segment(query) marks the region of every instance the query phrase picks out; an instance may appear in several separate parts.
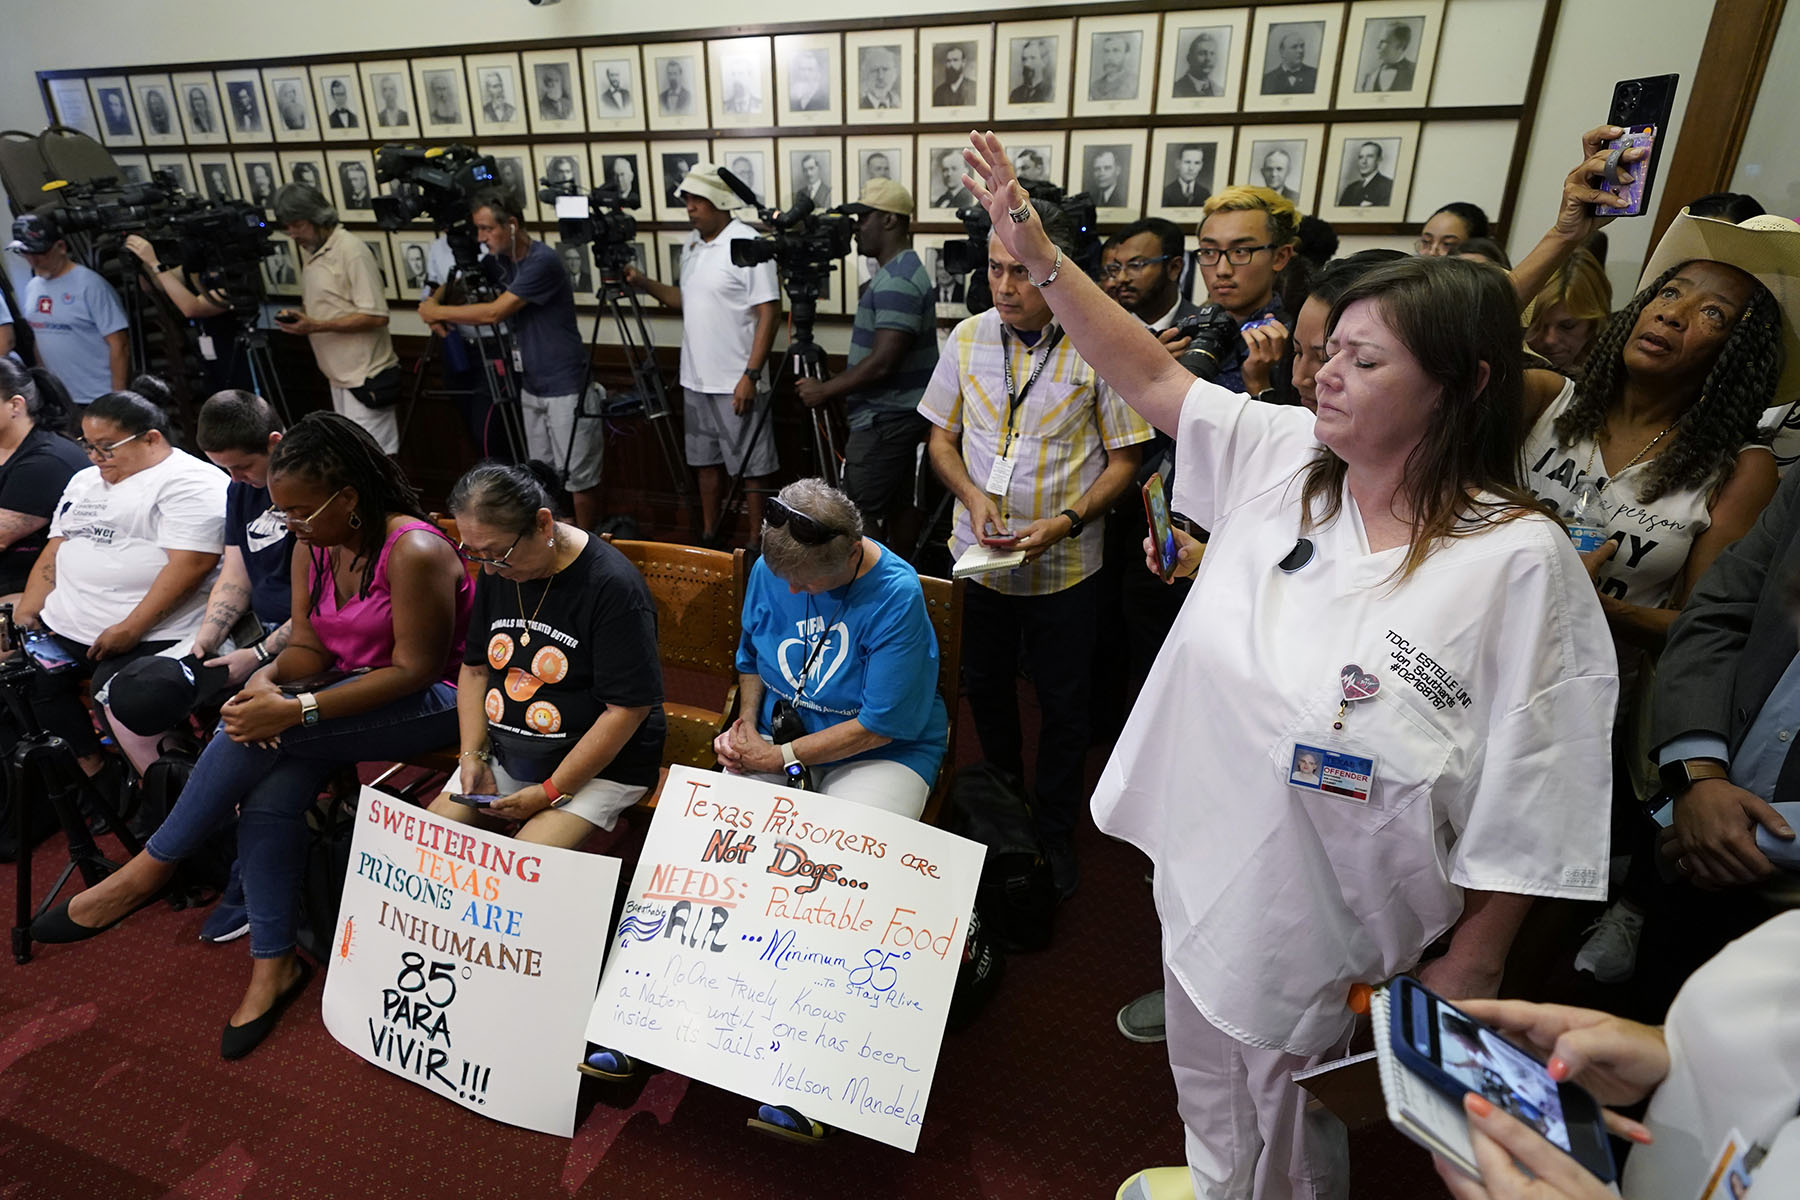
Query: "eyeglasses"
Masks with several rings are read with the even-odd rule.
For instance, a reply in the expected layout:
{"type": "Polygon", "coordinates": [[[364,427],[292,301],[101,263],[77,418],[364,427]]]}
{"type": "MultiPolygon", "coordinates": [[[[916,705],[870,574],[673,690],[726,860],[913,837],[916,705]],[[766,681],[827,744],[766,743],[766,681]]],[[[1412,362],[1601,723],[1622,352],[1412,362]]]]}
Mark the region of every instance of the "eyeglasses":
{"type": "Polygon", "coordinates": [[[94,444],[83,437],[76,438],[77,445],[90,457],[100,462],[111,461],[117,449],[144,436],[149,431],[144,431],[105,445],[94,444]]]}
{"type": "Polygon", "coordinates": [[[1122,263],[1116,261],[1102,266],[1100,273],[1104,278],[1114,278],[1126,271],[1134,273],[1140,272],[1148,267],[1166,262],[1179,256],[1163,255],[1155,258],[1135,257],[1122,263]]]}
{"type": "Polygon", "coordinates": [[[841,531],[822,523],[816,519],[785,504],[778,499],[772,498],[765,503],[764,522],[774,528],[787,528],[789,533],[802,545],[811,546],[823,545],[840,536],[848,536],[841,531]]]}
{"type": "Polygon", "coordinates": [[[1231,265],[1237,266],[1248,265],[1256,253],[1276,248],[1273,244],[1249,246],[1232,246],[1228,248],[1202,247],[1195,252],[1202,265],[1215,265],[1223,255],[1231,265]]]}
{"type": "Polygon", "coordinates": [[[484,557],[470,552],[464,543],[459,540],[457,547],[467,561],[474,564],[485,566],[504,567],[524,535],[522,531],[499,558],[484,557]]]}
{"type": "Polygon", "coordinates": [[[290,530],[303,534],[311,532],[313,522],[341,495],[345,488],[341,487],[307,517],[298,518],[278,509],[268,510],[277,519],[283,521],[290,530]]]}

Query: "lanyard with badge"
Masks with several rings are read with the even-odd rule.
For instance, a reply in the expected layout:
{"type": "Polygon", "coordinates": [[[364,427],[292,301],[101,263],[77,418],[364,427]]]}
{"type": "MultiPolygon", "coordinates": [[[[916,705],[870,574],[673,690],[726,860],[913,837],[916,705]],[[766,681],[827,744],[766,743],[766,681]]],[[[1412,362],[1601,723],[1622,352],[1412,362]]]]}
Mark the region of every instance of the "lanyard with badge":
{"type": "Polygon", "coordinates": [[[1015,379],[1011,364],[1012,348],[1007,330],[1003,324],[1001,332],[1004,380],[1009,403],[1009,407],[999,453],[992,463],[983,490],[992,496],[1005,497],[1016,465],[1011,452],[1016,433],[1014,427],[1017,413],[1025,401],[1031,389],[1052,357],[1063,335],[1062,329],[1058,328],[1044,338],[1042,344],[1043,354],[1037,360],[1023,387],[1015,393],[1015,379]]]}
{"type": "MultiPolygon", "coordinates": [[[[1746,1138],[1737,1128],[1731,1128],[1719,1150],[1714,1156],[1696,1200],[1734,1200],[1738,1197],[1753,1195],[1752,1186],[1756,1172],[1769,1152],[1769,1146],[1746,1138]]],[[[1800,1107],[1796,1107],[1794,1119],[1800,1120],[1800,1107]]]]}
{"type": "Polygon", "coordinates": [[[1345,731],[1354,718],[1355,705],[1374,698],[1380,692],[1380,679],[1353,662],[1342,667],[1339,673],[1340,702],[1329,732],[1296,737],[1290,750],[1288,785],[1299,790],[1321,793],[1362,805],[1370,803],[1377,775],[1378,758],[1356,743],[1345,731]]]}

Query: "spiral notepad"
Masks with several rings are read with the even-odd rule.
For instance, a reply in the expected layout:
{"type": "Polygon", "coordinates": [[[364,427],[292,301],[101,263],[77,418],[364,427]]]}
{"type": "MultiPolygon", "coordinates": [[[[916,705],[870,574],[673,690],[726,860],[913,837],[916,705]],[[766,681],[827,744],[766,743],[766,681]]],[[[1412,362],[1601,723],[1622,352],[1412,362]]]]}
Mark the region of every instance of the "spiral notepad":
{"type": "Polygon", "coordinates": [[[1388,989],[1382,986],[1371,995],[1371,1010],[1380,1078],[1390,1122],[1418,1144],[1448,1160],[1473,1179],[1481,1180],[1468,1134],[1467,1119],[1459,1102],[1445,1095],[1397,1059],[1393,1049],[1388,989]]]}

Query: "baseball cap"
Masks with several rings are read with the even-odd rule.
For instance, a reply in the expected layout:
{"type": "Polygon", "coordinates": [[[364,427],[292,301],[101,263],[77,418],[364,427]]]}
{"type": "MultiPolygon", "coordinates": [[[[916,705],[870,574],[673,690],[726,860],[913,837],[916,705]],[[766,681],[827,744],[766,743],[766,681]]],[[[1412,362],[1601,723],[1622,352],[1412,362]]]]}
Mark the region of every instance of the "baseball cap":
{"type": "Polygon", "coordinates": [[[842,207],[846,213],[859,216],[872,211],[887,212],[910,216],[914,210],[914,202],[910,193],[896,181],[888,178],[873,178],[866,183],[858,200],[842,207]]]}
{"type": "Polygon", "coordinates": [[[6,248],[35,254],[48,252],[60,238],[61,234],[53,217],[46,213],[27,213],[17,218],[12,225],[13,239],[6,248]]]}
{"type": "Polygon", "coordinates": [[[172,728],[198,707],[215,705],[229,696],[228,667],[206,667],[192,657],[177,658],[149,655],[130,662],[110,678],[96,700],[107,706],[112,718],[132,732],[148,737],[172,728]]]}

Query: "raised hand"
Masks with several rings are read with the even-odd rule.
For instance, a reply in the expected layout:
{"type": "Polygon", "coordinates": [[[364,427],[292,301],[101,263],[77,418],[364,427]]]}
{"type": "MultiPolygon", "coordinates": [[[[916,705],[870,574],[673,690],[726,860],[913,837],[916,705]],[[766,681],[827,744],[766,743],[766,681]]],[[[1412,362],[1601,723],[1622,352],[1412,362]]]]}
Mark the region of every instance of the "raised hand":
{"type": "Polygon", "coordinates": [[[1033,278],[1042,279],[1049,272],[1057,253],[1035,212],[1028,206],[1028,196],[1017,177],[998,136],[992,132],[971,131],[971,148],[963,150],[964,160],[970,170],[963,177],[964,184],[988,213],[995,235],[1015,259],[1025,265],[1033,278]],[[1015,222],[1008,213],[1025,206],[1027,216],[1022,222],[1015,222]]]}

